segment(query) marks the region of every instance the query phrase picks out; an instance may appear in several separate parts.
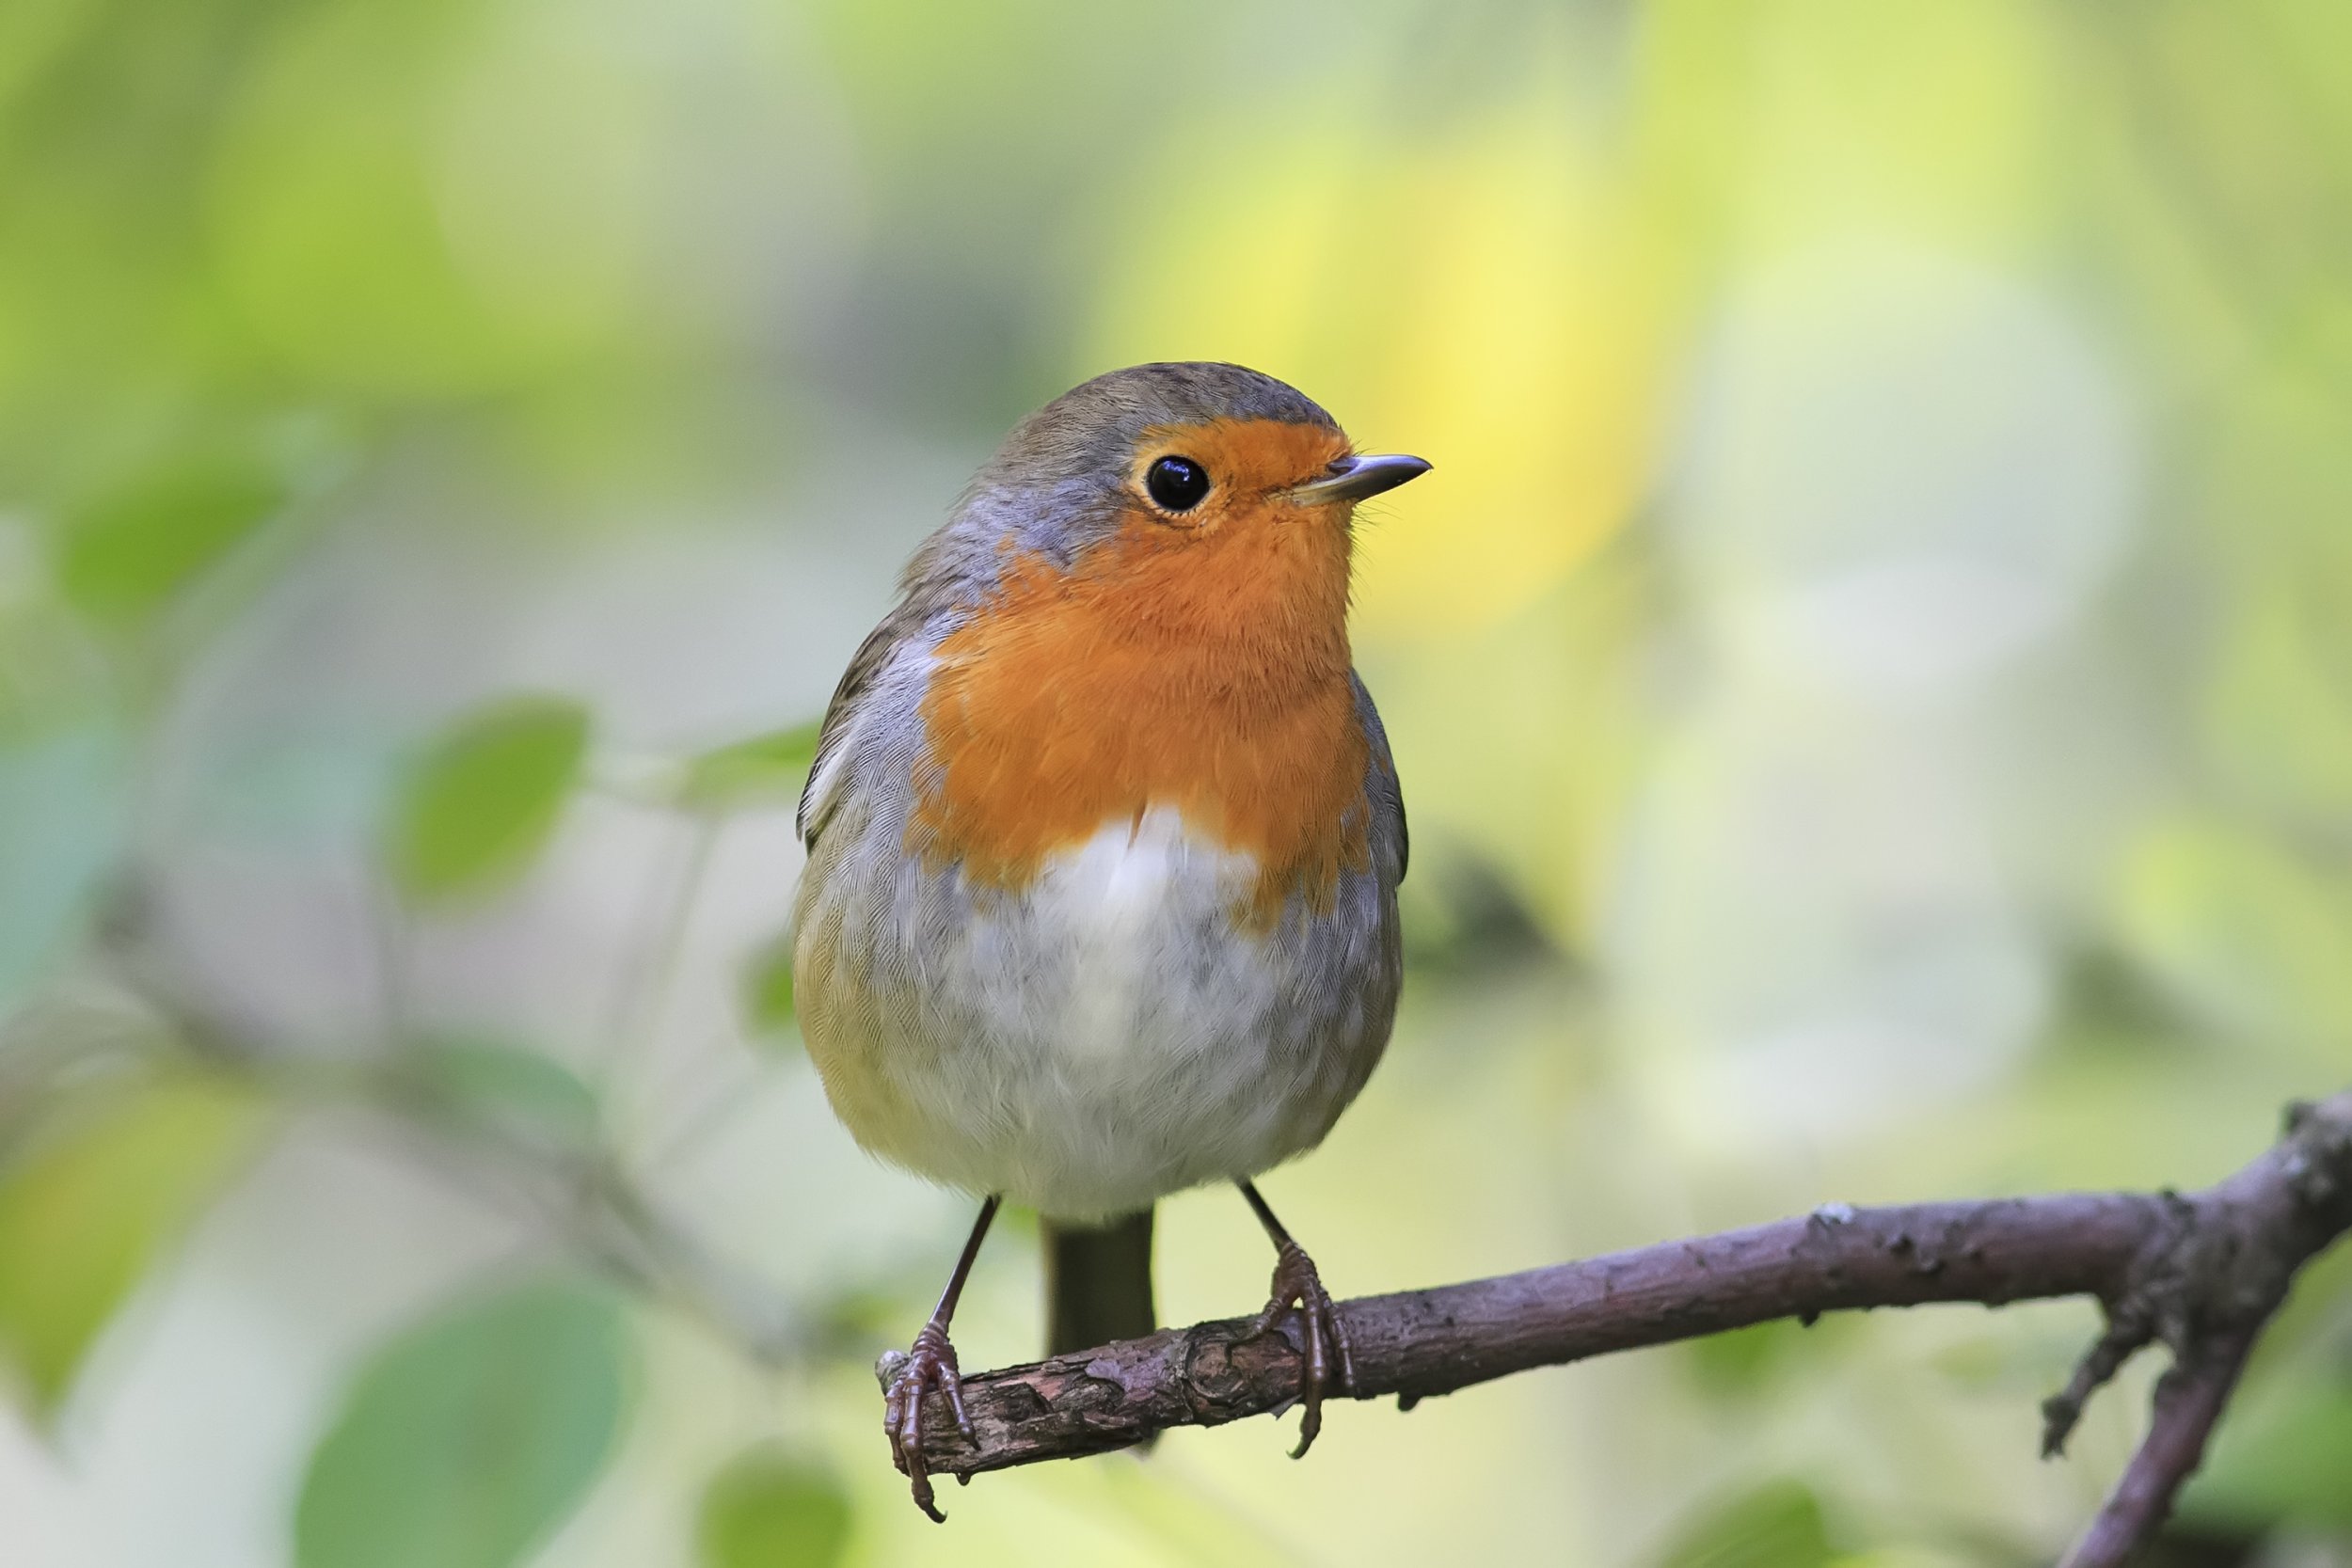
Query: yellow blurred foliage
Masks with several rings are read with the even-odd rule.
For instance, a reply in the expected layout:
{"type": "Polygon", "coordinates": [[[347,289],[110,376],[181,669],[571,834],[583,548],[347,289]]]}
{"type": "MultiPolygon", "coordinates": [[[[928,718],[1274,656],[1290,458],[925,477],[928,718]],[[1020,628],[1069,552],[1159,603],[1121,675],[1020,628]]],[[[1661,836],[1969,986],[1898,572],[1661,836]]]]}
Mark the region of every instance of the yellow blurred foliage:
{"type": "Polygon", "coordinates": [[[1328,97],[1304,106],[1281,132],[1217,141],[1177,137],[1106,276],[1089,361],[1104,366],[1154,357],[1217,357],[1251,364],[1312,390],[1368,451],[1410,451],[1437,465],[1406,504],[1373,509],[1358,573],[1359,628],[1366,641],[1432,638],[1495,624],[1533,604],[1630,517],[1645,483],[1671,329],[1674,266],[1632,211],[1636,196],[1618,166],[1557,110],[1558,82],[1537,77],[1519,94],[1422,141],[1380,135],[1384,107],[1376,96],[1328,97]]]}

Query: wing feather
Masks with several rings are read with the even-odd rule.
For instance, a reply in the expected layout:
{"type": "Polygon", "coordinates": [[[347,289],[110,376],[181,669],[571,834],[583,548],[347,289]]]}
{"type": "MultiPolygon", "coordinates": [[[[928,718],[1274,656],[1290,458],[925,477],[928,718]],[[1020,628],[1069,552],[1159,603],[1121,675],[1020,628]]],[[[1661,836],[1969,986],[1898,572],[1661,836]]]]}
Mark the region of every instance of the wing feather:
{"type": "Polygon", "coordinates": [[[1373,811],[1373,835],[1375,847],[1385,842],[1393,844],[1396,859],[1396,881],[1402,883],[1409,863],[1409,832],[1401,785],[1382,721],[1369,692],[1359,675],[1351,675],[1358,714],[1372,753],[1365,790],[1373,811]]]}

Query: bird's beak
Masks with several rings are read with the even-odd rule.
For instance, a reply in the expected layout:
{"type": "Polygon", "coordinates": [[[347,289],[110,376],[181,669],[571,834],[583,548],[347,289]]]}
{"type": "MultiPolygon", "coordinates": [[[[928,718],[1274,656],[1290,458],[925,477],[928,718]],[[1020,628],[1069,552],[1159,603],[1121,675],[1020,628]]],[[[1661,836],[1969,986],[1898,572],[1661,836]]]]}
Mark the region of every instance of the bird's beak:
{"type": "Polygon", "coordinates": [[[1418,457],[1396,454],[1342,458],[1329,475],[1292,488],[1288,493],[1291,499],[1307,505],[1341,501],[1354,503],[1394,488],[1428,471],[1433,465],[1418,457]]]}

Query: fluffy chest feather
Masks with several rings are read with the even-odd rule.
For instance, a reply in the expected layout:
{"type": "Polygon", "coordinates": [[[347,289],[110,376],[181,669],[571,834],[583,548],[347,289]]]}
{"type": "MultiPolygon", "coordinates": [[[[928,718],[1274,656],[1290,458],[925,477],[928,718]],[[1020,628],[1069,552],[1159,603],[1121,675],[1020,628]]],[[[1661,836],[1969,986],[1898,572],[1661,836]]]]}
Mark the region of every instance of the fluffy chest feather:
{"type": "Polygon", "coordinates": [[[1256,528],[1203,542],[1132,526],[1066,572],[1036,559],[1009,562],[993,603],[939,643],[921,708],[927,745],[907,846],[933,868],[958,863],[972,884],[1011,890],[1029,887],[1049,857],[1165,806],[1205,843],[1248,860],[1256,873],[1236,902],[1243,918],[1263,928],[1294,893],[1326,910],[1342,875],[1368,866],[1367,742],[1355,708],[1345,632],[1346,544],[1344,530],[1256,528]]]}
{"type": "MultiPolygon", "coordinates": [[[[1259,876],[1250,859],[1200,841],[1171,810],[1157,809],[1048,855],[1021,892],[971,888],[955,873],[898,878],[834,877],[803,887],[798,955],[804,1035],[837,1113],[868,1149],[973,1192],[997,1192],[1057,1216],[1087,1217],[1126,1212],[1184,1186],[1261,1171],[1318,1141],[1370,1072],[1387,1035],[1397,989],[1393,896],[1370,874],[1343,877],[1327,917],[1289,917],[1261,935],[1236,930],[1230,911],[1259,876]]],[[[819,856],[853,853],[845,844],[820,846],[819,856]]]]}

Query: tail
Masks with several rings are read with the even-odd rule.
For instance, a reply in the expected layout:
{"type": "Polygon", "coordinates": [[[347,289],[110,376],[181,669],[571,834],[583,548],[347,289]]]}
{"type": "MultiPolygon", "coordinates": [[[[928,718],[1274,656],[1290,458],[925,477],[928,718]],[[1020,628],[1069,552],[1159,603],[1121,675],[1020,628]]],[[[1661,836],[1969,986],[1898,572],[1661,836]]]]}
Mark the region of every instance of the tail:
{"type": "Polygon", "coordinates": [[[1152,1210],[1146,1209],[1094,1227],[1068,1226],[1041,1217],[1047,1299],[1047,1354],[1057,1355],[1149,1334],[1156,1327],[1151,1273],[1152,1210]]]}

